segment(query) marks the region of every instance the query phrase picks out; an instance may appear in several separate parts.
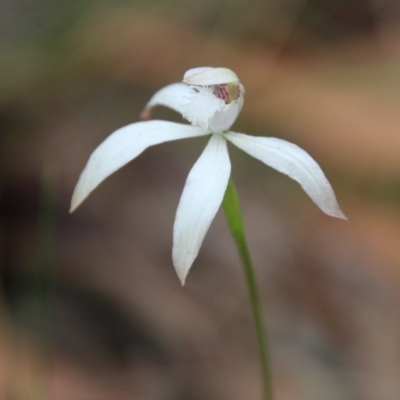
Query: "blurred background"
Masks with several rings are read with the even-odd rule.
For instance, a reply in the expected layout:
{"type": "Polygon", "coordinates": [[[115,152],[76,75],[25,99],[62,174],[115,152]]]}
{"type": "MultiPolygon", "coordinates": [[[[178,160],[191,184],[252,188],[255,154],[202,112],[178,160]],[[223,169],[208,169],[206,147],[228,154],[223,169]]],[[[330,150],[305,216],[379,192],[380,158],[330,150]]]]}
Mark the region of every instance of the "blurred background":
{"type": "MultiPolygon", "coordinates": [[[[0,399],[109,400],[256,400],[262,398],[256,342],[240,262],[221,212],[213,223],[185,287],[181,287],[171,262],[172,226],[177,205],[188,172],[206,144],[206,137],[154,146],[102,184],[75,214],[67,213],[73,188],[91,152],[111,131],[137,120],[148,99],[158,88],[181,79],[187,69],[198,66],[224,66],[236,71],[246,89],[246,104],[233,130],[290,140],[308,151],[320,164],[332,184],[349,223],[323,215],[296,183],[231,147],[232,172],[241,200],[248,237],[262,292],[271,346],[276,400],[398,400],[400,391],[400,36],[400,3],[392,0],[124,0],[114,1],[0,0],[0,240],[0,399]]],[[[156,109],[154,118],[183,121],[170,110],[156,109]]]]}

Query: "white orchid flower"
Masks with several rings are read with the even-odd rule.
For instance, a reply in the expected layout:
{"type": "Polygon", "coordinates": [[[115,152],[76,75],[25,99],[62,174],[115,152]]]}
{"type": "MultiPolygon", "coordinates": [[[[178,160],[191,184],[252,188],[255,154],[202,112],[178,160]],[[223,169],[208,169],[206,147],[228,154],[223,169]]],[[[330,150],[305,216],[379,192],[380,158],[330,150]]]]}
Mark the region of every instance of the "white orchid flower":
{"type": "Polygon", "coordinates": [[[74,211],[98,185],[110,175],[136,157],[150,146],[173,140],[211,135],[209,142],[189,174],[177,209],[173,232],[173,263],[180,280],[184,284],[189,270],[198,254],[206,233],[222,202],[230,174],[231,166],[227,148],[228,141],[262,162],[296,180],[319,208],[328,215],[339,218],[346,219],[338,204],[331,186],[318,164],[303,150],[294,144],[276,138],[256,137],[228,130],[236,119],[243,105],[245,91],[236,74],[229,69],[221,68],[201,67],[192,69],[186,72],[182,82],[169,85],[156,92],[150,100],[142,114],[142,119],[149,119],[152,107],[160,105],[168,107],[180,113],[191,125],[155,120],[134,123],[119,129],[110,135],[91,155],[86,166],[81,174],[73,194],[70,212],[74,211]]]}

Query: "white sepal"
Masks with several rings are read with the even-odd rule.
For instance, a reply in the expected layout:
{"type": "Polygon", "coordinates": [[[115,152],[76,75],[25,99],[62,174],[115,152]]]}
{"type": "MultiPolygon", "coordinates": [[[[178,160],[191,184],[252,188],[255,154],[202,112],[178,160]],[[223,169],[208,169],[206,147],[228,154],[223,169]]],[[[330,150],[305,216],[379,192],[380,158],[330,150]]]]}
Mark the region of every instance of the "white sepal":
{"type": "Polygon", "coordinates": [[[149,101],[146,106],[141,115],[141,119],[149,119],[152,108],[156,106],[164,106],[172,109],[182,115],[185,107],[192,97],[193,96],[192,89],[187,85],[183,83],[175,83],[166,86],[156,92],[149,101]]]}
{"type": "Polygon", "coordinates": [[[229,178],[231,167],[225,139],[219,134],[213,134],[204,151],[189,173],[178,207],[175,220],[173,234],[173,263],[181,283],[184,284],[188,273],[198,253],[206,233],[222,202],[229,178]]]}
{"type": "Polygon", "coordinates": [[[142,153],[147,147],[169,141],[205,135],[208,133],[199,127],[164,121],[146,121],[131,124],[119,129],[106,138],[95,150],[91,155],[83,171],[75,188],[72,198],[70,212],[74,211],[97,186],[105,179],[114,172],[142,153]]]}
{"type": "Polygon", "coordinates": [[[231,70],[226,68],[199,67],[188,70],[184,75],[183,82],[191,85],[206,86],[239,82],[239,79],[235,73],[231,70]]]}
{"type": "Polygon", "coordinates": [[[317,163],[311,158],[309,154],[296,145],[286,141],[277,138],[255,137],[239,133],[229,132],[224,136],[235,145],[250,155],[282,173],[287,175],[298,182],[319,208],[328,215],[339,218],[347,219],[339,206],[332,188],[323,172],[317,163]]]}

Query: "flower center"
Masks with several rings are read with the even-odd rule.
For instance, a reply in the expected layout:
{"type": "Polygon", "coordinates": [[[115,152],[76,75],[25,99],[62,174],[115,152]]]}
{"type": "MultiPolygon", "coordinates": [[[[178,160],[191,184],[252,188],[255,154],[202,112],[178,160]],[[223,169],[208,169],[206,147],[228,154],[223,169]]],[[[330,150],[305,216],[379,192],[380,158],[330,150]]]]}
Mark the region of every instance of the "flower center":
{"type": "Polygon", "coordinates": [[[214,93],[217,97],[223,100],[226,104],[230,104],[233,101],[237,100],[240,96],[240,86],[235,83],[229,83],[227,84],[220,84],[215,86],[214,93]]]}

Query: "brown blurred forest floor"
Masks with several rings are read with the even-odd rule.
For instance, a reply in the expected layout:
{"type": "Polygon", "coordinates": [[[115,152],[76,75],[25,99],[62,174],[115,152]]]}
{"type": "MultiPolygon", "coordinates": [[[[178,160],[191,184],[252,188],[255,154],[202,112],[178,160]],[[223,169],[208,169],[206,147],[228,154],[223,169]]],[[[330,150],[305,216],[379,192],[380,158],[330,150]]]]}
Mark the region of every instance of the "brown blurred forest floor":
{"type": "MultiPolygon", "coordinates": [[[[15,279],[13,308],[21,313],[13,331],[4,323],[0,363],[0,384],[4,393],[10,390],[10,380],[26,397],[40,371],[32,329],[29,307],[37,246],[37,215],[41,165],[54,169],[57,193],[53,264],[56,272],[54,339],[47,381],[51,399],[157,399],[232,400],[260,398],[256,345],[240,267],[221,214],[213,224],[184,289],[180,287],[170,259],[173,218],[186,175],[205,143],[201,139],[153,147],[101,186],[74,216],[67,213],[71,191],[90,152],[106,135],[122,125],[135,121],[151,92],[164,85],[179,80],[185,70],[200,65],[226,66],[237,72],[246,88],[246,104],[234,130],[255,134],[280,137],[297,143],[313,155],[330,178],[349,223],[322,216],[295,184],[233,150],[233,172],[240,194],[250,243],[263,292],[271,340],[277,400],[302,399],[396,400],[400,391],[400,323],[399,319],[400,253],[400,160],[399,33],[392,27],[383,35],[304,55],[271,52],[263,45],[203,33],[188,24],[127,9],[121,11],[105,10],[83,22],[67,39],[72,59],[62,80],[47,75],[32,81],[1,103],[4,129],[1,140],[2,186],[2,246],[5,256],[4,270],[15,279]],[[11,343],[19,332],[16,348],[11,343]]],[[[176,118],[173,114],[159,109],[156,118],[176,118]]]]}

